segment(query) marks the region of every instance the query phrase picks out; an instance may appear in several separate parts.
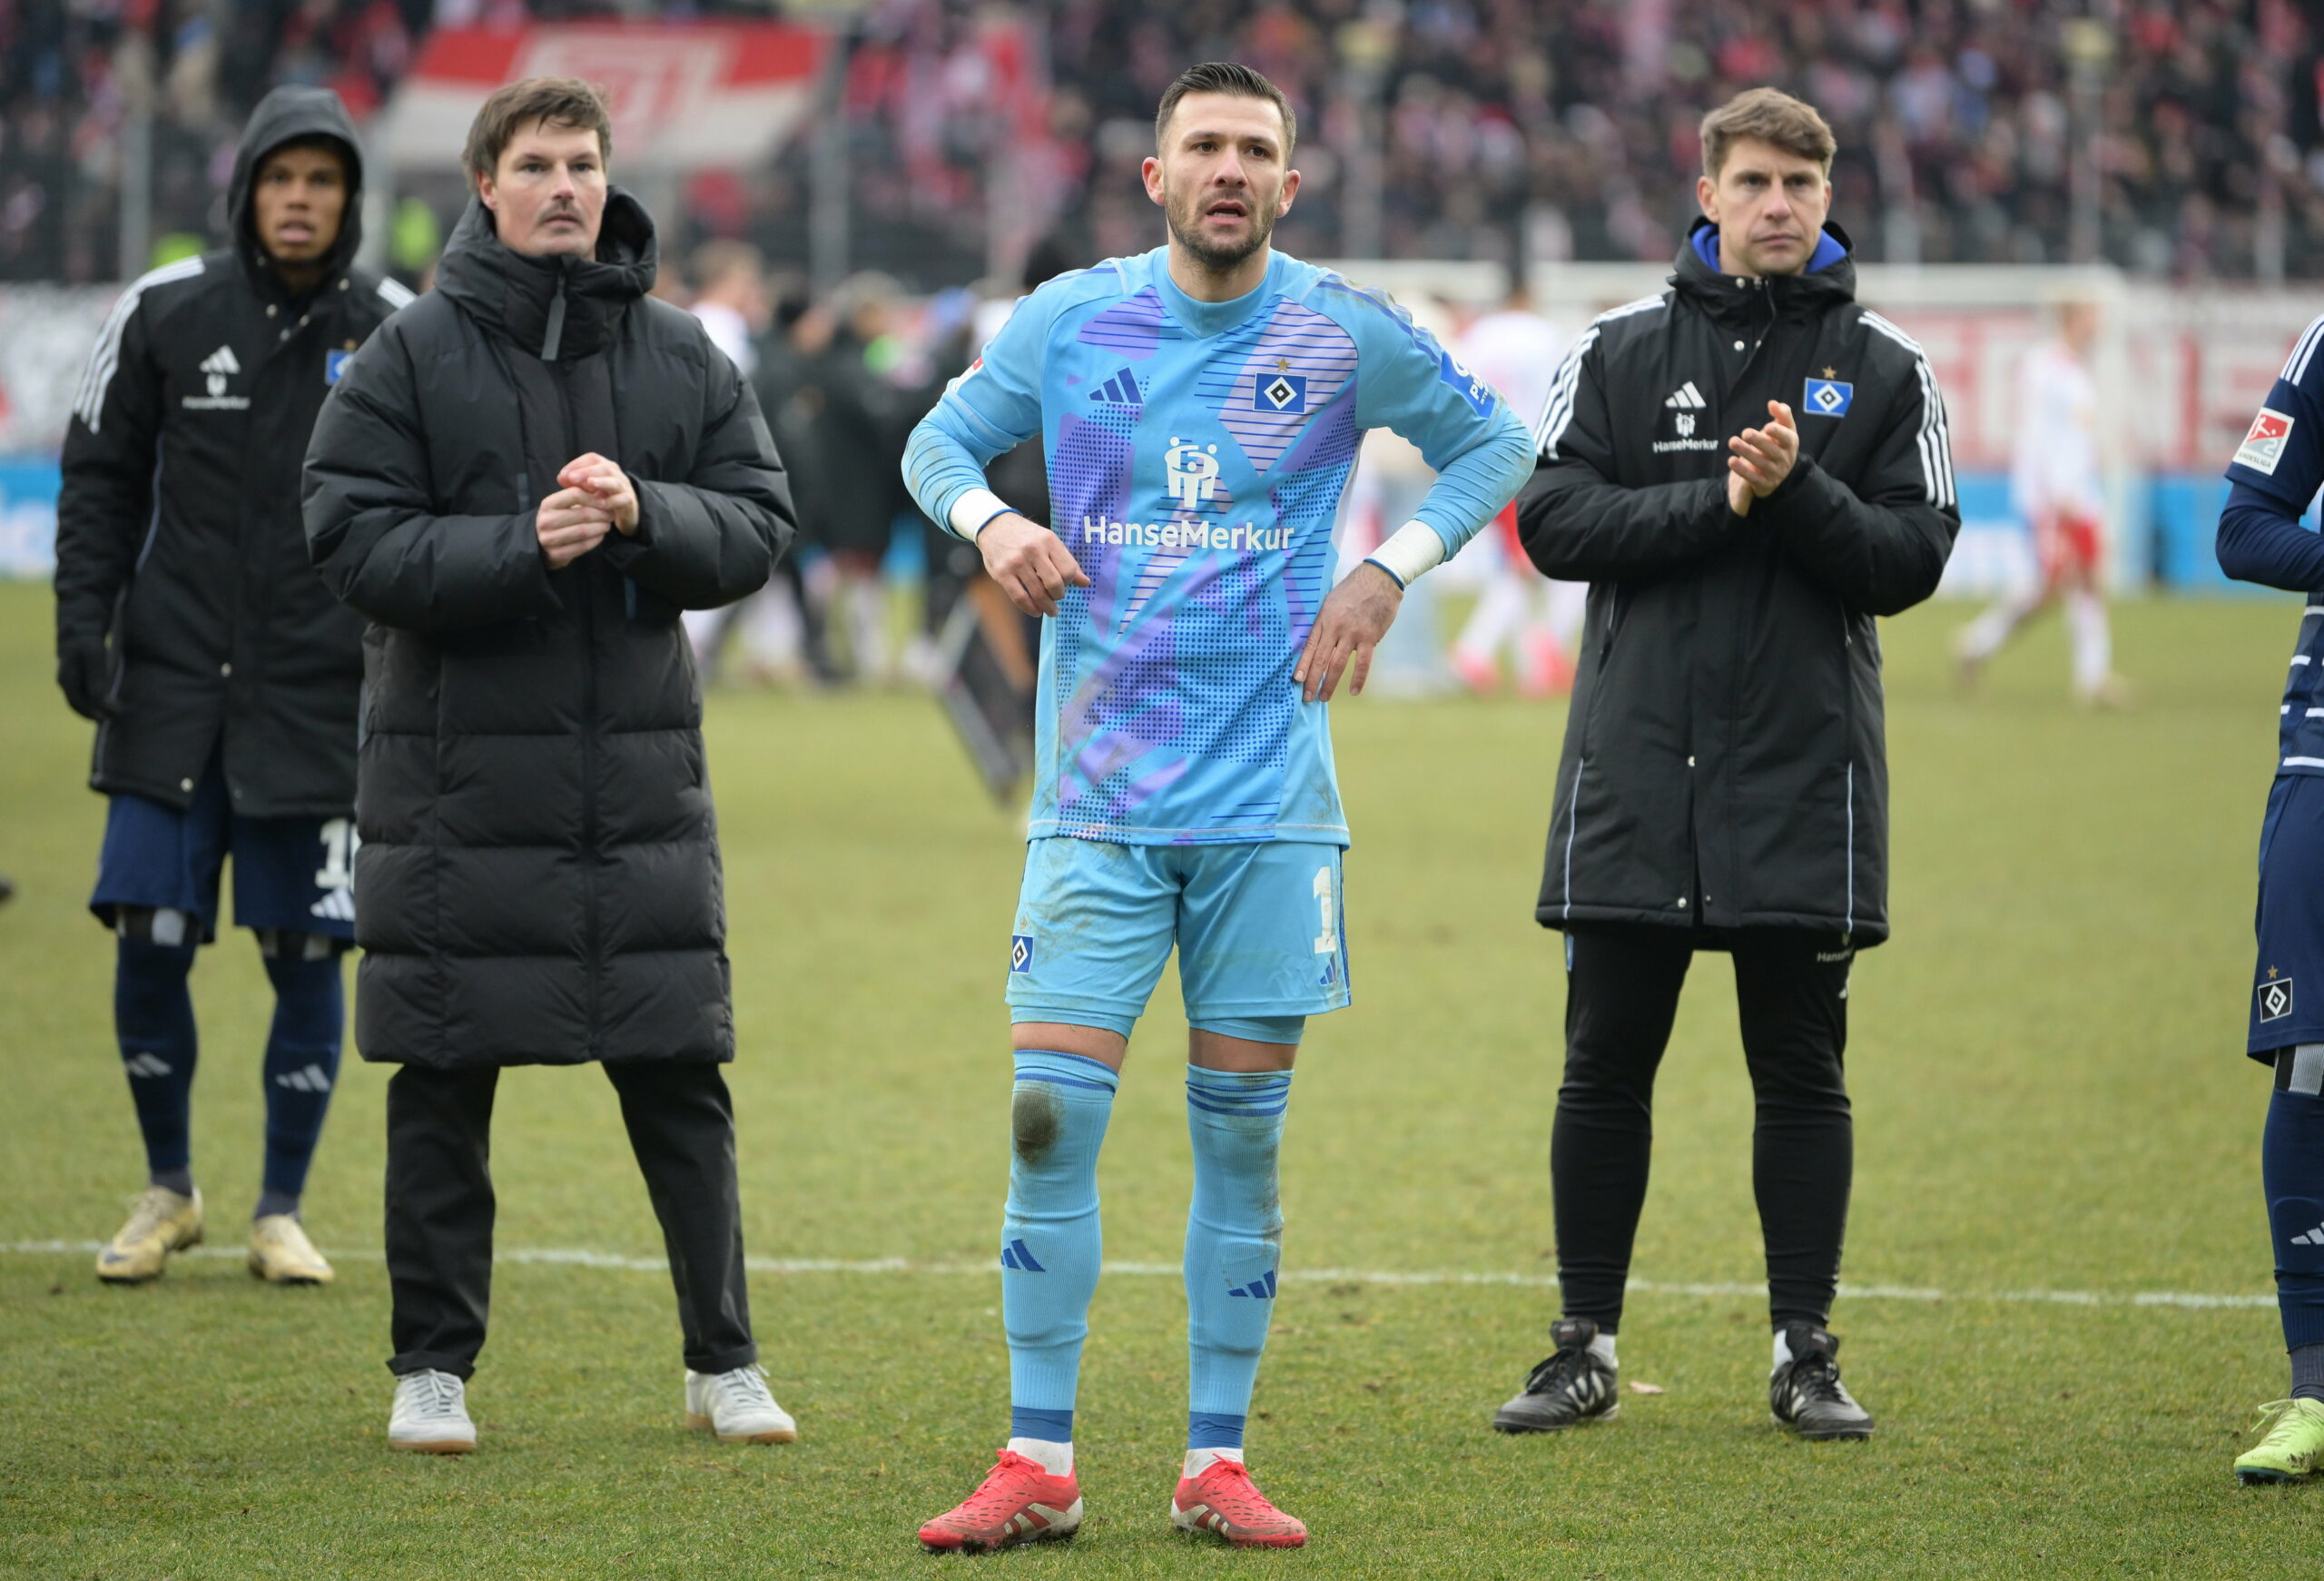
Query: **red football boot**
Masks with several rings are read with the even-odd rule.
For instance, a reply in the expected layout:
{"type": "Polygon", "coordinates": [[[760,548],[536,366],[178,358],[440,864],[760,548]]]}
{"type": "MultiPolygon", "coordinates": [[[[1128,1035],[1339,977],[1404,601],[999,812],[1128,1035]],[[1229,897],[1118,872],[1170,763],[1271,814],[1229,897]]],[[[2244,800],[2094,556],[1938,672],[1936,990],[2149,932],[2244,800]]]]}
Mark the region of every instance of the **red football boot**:
{"type": "Polygon", "coordinates": [[[1083,1522],[1083,1505],[1074,1476],[1050,1476],[1039,1463],[1004,1448],[996,1466],[978,1489],[959,1506],[922,1526],[918,1537],[930,1551],[979,1554],[1029,1542],[1069,1538],[1083,1522]]]}
{"type": "Polygon", "coordinates": [[[1246,1467],[1240,1461],[1219,1459],[1194,1477],[1182,1478],[1174,1493],[1172,1524],[1184,1530],[1214,1532],[1236,1546],[1303,1546],[1308,1534],[1303,1522],[1277,1509],[1255,1486],[1246,1467]]]}

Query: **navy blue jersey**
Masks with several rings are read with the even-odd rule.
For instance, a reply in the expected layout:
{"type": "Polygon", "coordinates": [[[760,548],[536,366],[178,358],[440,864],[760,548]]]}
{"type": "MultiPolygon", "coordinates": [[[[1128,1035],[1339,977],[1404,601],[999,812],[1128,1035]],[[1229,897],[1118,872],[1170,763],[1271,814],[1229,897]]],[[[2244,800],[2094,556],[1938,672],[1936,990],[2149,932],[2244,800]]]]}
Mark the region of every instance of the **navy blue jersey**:
{"type": "Polygon", "coordinates": [[[2232,487],[2218,529],[2217,553],[2222,568],[2230,577],[2308,595],[2281,706],[2280,773],[2324,775],[2324,538],[2301,525],[2301,518],[2324,484],[2324,317],[2318,318],[2301,335],[2226,471],[2232,487]]]}

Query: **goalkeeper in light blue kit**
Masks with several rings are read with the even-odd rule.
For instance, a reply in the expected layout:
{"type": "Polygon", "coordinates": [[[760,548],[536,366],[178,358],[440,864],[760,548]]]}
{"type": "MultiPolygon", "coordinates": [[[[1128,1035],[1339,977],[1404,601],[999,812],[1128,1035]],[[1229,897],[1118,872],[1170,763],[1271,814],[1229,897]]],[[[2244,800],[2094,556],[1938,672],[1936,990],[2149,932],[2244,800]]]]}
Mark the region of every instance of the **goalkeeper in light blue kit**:
{"type": "Polygon", "coordinates": [[[1171,1518],[1242,1546],[1297,1546],[1306,1529],[1260,1495],[1243,1467],[1243,1427],[1277,1287],[1277,1146],[1305,1018],[1350,1003],[1340,874],[1348,835],[1334,775],[1324,706],[1344,677],[1354,692],[1409,581],[1458,549],[1508,502],[1533,469],[1530,435],[1502,401],[1383,298],[1269,249],[1272,227],[1297,193],[1293,111],[1267,79],[1238,64],[1201,64],[1184,73],[1162,96],[1145,187],[1168,216],[1168,245],[1052,282],[1030,296],[914,433],[903,465],[928,517],[978,544],[989,571],[1022,609],[1044,616],[1031,834],[1008,974],[1015,1052],[1011,1176],[1001,1240],[1002,1313],[1011,1355],[1012,1435],[991,1474],[970,1497],[920,1531],[930,1549],[977,1552],[1073,1533],[1083,1517],[1071,1453],[1076,1378],[1101,1256],[1095,1169],[1128,1036],[1175,944],[1190,1028],[1186,1082],[1196,1176],[1185,1257],[1191,1366],[1188,1448],[1171,1518]],[[1364,430],[1384,425],[1413,440],[1440,476],[1417,515],[1334,588],[1332,526],[1364,430]],[[1052,534],[986,489],[983,466],[1037,433],[1048,450],[1052,534]]]}

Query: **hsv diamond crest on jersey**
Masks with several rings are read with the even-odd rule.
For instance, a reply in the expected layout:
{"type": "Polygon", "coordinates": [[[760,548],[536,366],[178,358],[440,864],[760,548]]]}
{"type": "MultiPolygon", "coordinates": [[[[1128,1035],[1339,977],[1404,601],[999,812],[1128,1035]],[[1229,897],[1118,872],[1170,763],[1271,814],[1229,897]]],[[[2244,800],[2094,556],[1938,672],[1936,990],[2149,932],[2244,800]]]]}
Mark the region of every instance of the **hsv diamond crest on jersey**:
{"type": "MultiPolygon", "coordinates": [[[[1305,707],[1289,675],[1332,580],[1334,519],[1364,429],[1394,425],[1441,465],[1510,420],[1492,390],[1388,302],[1330,272],[1276,253],[1260,289],[1229,302],[1197,302],[1170,282],[1165,248],[1052,282],[1022,304],[976,364],[950,388],[927,423],[959,447],[916,441],[906,469],[916,496],[936,521],[982,479],[979,466],[1035,432],[1048,449],[1054,527],[1093,585],[1068,591],[1043,633],[1032,835],[1147,844],[1347,840],[1322,707],[1305,707]]],[[[1484,479],[1449,475],[1419,514],[1453,552],[1499,508],[1484,479]]]]}

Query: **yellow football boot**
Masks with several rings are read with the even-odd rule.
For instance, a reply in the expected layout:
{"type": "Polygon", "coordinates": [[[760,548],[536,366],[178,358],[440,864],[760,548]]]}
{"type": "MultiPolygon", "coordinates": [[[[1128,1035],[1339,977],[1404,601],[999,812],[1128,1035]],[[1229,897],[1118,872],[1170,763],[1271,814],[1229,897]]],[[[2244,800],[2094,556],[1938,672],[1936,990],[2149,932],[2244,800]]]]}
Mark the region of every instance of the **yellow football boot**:
{"type": "Polygon", "coordinates": [[[2268,1428],[2260,1442],[2234,1461],[2234,1469],[2239,1481],[2247,1486],[2299,1480],[2324,1467],[2324,1402],[2305,1398],[2275,1401],[2260,1408],[2259,1424],[2268,1428]]]}
{"type": "Polygon", "coordinates": [[[197,1245],[203,1240],[203,1210],[199,1188],[189,1197],[159,1186],[151,1186],[133,1201],[130,1220],[98,1253],[94,1268],[99,1278],[106,1282],[133,1283],[147,1282],[162,1275],[166,1254],[197,1245]]]}
{"type": "Polygon", "coordinates": [[[251,1274],[269,1282],[285,1285],[316,1285],[331,1283],[335,1276],[330,1265],[312,1245],[298,1219],[289,1213],[261,1216],[252,1221],[247,1264],[251,1274]]]}

